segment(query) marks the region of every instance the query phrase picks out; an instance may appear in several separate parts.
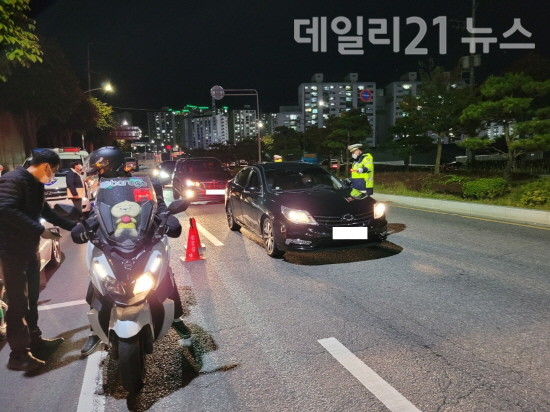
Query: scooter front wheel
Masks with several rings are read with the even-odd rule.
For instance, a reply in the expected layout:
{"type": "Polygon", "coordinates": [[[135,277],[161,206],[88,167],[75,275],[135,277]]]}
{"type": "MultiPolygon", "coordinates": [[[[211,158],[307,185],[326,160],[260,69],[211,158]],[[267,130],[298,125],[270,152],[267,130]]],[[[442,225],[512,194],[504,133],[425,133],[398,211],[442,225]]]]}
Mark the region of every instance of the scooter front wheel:
{"type": "Polygon", "coordinates": [[[118,343],[118,368],[123,387],[132,395],[136,394],[142,389],[145,377],[145,354],[143,342],[140,335],[127,339],[123,339],[119,338],[118,343]]]}

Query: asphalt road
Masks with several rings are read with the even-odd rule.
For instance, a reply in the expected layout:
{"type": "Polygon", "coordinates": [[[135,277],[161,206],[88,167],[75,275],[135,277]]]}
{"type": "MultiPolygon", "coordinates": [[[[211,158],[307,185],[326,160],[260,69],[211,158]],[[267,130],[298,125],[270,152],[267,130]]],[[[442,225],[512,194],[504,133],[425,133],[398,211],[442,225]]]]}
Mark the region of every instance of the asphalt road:
{"type": "MultiPolygon", "coordinates": [[[[201,227],[201,241],[206,245],[205,261],[183,263],[185,237],[172,241],[172,266],[188,312],[186,319],[195,334],[191,346],[182,346],[173,331],[155,345],[155,353],[147,360],[148,378],[142,395],[134,401],[138,410],[171,411],[190,410],[207,411],[550,411],[550,231],[390,206],[388,217],[392,234],[383,245],[309,254],[287,253],[284,259],[269,259],[253,234],[228,231],[222,204],[192,205],[181,217],[187,235],[188,217],[193,215],[201,227]]],[[[82,246],[72,245],[65,235],[62,246],[65,257],[61,267],[51,273],[41,297],[40,325],[47,336],[64,336],[67,340],[56,352],[49,355],[47,368],[34,377],[0,368],[0,409],[8,411],[33,411],[126,410],[124,394],[116,377],[116,366],[103,351],[86,360],[79,359],[79,349],[87,334],[86,305],[81,304],[87,285],[82,246]],[[50,306],[70,302],[66,307],[50,306]]],[[[5,345],[0,347],[0,365],[6,365],[10,349],[5,345]]]]}

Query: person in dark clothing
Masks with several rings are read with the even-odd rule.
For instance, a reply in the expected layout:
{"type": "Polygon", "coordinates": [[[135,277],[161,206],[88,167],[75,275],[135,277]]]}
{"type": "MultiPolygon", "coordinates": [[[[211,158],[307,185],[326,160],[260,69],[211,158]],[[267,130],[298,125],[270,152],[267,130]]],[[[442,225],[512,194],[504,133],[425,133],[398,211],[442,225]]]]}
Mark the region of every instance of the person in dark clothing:
{"type": "Polygon", "coordinates": [[[82,210],[82,200],[85,196],[85,192],[83,182],[81,176],[82,164],[79,162],[73,162],[69,171],[66,176],[67,193],[67,197],[71,199],[75,207],[80,211],[82,210]]]}
{"type": "MultiPolygon", "coordinates": [[[[84,166],[87,175],[98,174],[99,178],[106,178],[127,177],[131,176],[130,169],[125,167],[124,153],[120,149],[108,146],[99,149],[91,153],[84,166]]],[[[180,295],[175,285],[171,269],[170,272],[172,289],[170,298],[174,301],[174,320],[172,326],[182,338],[187,339],[191,337],[191,331],[184,323],[181,317],[183,316],[183,308],[180,295]]],[[[163,198],[163,193],[162,186],[158,180],[153,180],[153,185],[157,200],[157,221],[160,214],[168,210],[163,198]]],[[[81,350],[82,356],[87,356],[93,353],[98,347],[100,343],[100,338],[96,335],[91,333],[81,350]]],[[[181,236],[182,228],[177,218],[173,216],[169,216],[166,224],[168,229],[166,235],[175,238],[181,236]]],[[[88,239],[84,225],[78,223],[71,232],[72,241],[79,244],[86,243],[88,239]]],[[[92,215],[86,222],[90,229],[96,230],[100,224],[92,211],[92,215]]],[[[89,286],[86,300],[91,305],[92,294],[92,290],[89,286]]]]}
{"type": "Polygon", "coordinates": [[[40,237],[54,239],[60,237],[56,232],[45,228],[40,222],[41,217],[55,225],[70,230],[75,226],[74,222],[57,215],[44,200],[44,183],[51,182],[60,163],[58,154],[48,149],[38,149],[33,151],[33,157],[28,168],[18,167],[14,170],[0,177],[0,273],[5,284],[9,307],[6,313],[7,329],[7,339],[11,349],[10,359],[7,365],[9,369],[28,371],[38,369],[46,363],[34,357],[31,352],[48,347],[54,347],[62,342],[63,338],[49,339],[43,338],[38,325],[38,302],[40,283],[38,252],[40,237]]]}

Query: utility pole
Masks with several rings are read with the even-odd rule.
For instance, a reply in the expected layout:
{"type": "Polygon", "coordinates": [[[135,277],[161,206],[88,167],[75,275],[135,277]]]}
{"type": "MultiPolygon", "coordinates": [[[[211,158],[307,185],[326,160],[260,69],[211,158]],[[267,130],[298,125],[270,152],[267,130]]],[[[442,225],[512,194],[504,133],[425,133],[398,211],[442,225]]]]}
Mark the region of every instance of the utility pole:
{"type": "MultiPolygon", "coordinates": [[[[473,90],[475,84],[474,73],[474,53],[470,52],[469,60],[470,72],[469,85],[471,90],[472,89],[473,90]]],[[[476,4],[476,0],[472,0],[472,27],[476,27],[475,24],[476,4]]],[[[472,38],[474,37],[474,33],[470,33],[470,37],[472,38]]]]}
{"type": "Polygon", "coordinates": [[[91,69],[90,64],[91,66],[90,59],[90,47],[92,44],[90,41],[87,45],[87,74],[88,86],[87,90],[91,90],[92,89],[91,84],[91,69]]]}

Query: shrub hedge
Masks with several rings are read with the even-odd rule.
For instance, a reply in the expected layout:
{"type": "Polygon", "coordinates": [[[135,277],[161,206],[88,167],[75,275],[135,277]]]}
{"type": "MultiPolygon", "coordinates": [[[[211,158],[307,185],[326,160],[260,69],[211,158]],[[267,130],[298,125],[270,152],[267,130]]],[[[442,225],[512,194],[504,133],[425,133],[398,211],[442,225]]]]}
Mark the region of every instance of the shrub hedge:
{"type": "Polygon", "coordinates": [[[483,178],[475,180],[463,182],[463,196],[467,198],[484,199],[492,199],[504,195],[508,189],[508,184],[506,180],[502,178],[483,178]]]}

